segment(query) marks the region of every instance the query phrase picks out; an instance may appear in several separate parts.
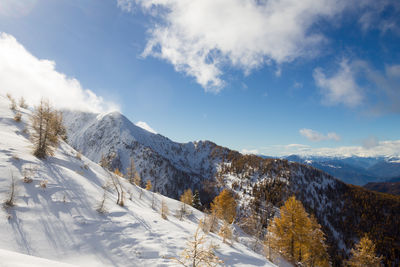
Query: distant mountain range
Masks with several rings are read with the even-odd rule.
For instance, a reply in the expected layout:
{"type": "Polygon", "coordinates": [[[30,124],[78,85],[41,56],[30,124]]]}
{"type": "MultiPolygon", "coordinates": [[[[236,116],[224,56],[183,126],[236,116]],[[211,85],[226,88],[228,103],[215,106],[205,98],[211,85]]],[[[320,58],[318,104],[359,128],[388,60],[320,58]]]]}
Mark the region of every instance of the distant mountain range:
{"type": "Polygon", "coordinates": [[[371,182],[382,182],[390,179],[394,177],[400,176],[400,158],[392,157],[360,157],[356,156],[348,157],[333,157],[307,156],[291,155],[284,158],[290,161],[296,162],[309,165],[324,171],[337,178],[347,183],[361,186],[371,182]]]}

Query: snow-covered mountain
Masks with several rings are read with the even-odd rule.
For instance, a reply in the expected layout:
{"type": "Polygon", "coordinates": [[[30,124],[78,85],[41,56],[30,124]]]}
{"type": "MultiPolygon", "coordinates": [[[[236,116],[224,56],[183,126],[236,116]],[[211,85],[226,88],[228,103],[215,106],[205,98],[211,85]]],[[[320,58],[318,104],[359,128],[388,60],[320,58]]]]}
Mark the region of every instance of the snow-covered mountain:
{"type": "Polygon", "coordinates": [[[364,185],[370,182],[381,182],[390,178],[400,176],[400,158],[396,157],[360,157],[356,156],[348,157],[333,157],[311,156],[306,156],[290,155],[292,156],[283,157],[288,160],[309,165],[324,171],[345,182],[356,185],[364,185]]]}
{"type": "MultiPolygon", "coordinates": [[[[180,202],[145,190],[129,183],[124,178],[116,178],[121,182],[125,196],[125,203],[123,207],[116,204],[116,193],[110,185],[110,173],[86,157],[81,155],[65,142],[61,142],[54,155],[42,161],[32,155],[33,146],[28,134],[30,110],[18,108],[22,114],[22,122],[14,121],[15,112],[9,109],[9,101],[0,95],[0,196],[2,203],[0,211],[0,266],[24,266],[28,260],[31,266],[68,266],[44,260],[47,259],[79,266],[177,266],[176,262],[169,258],[177,257],[186,246],[186,241],[191,238],[204,214],[196,209],[190,208],[191,213],[181,221],[174,215],[180,207],[180,202]],[[15,200],[13,206],[2,205],[8,197],[13,179],[15,183],[15,200]],[[165,202],[171,212],[167,220],[162,219],[159,212],[161,201],[165,202]],[[105,213],[100,213],[96,210],[105,196],[105,213]],[[10,251],[36,256],[32,258],[14,253],[10,251]],[[155,205],[152,209],[153,198],[155,205]]],[[[250,239],[237,228],[238,241],[231,246],[222,242],[220,237],[212,233],[207,236],[208,240],[218,245],[217,256],[229,266],[275,266],[260,255],[240,243],[250,239]]]]}
{"type": "MultiPolygon", "coordinates": [[[[326,173],[310,166],[282,159],[273,159],[241,154],[208,141],[180,144],[160,135],[150,133],[136,126],[120,113],[94,114],[75,112],[65,112],[65,120],[70,144],[94,161],[99,161],[102,155],[117,154],[112,166],[125,170],[129,164],[129,158],[133,157],[144,180],[151,179],[157,186],[156,190],[175,199],[185,188],[197,188],[201,190],[203,203],[207,203],[223,188],[228,188],[235,192],[241,206],[239,214],[246,216],[246,212],[253,210],[259,211],[273,210],[280,206],[293,193],[303,204],[309,213],[314,213],[326,233],[333,262],[340,265],[347,256],[356,241],[366,232],[376,241],[379,252],[389,261],[399,263],[400,259],[395,256],[400,250],[400,234],[397,230],[397,223],[400,219],[400,199],[380,195],[361,188],[345,184],[326,173]],[[268,205],[273,205],[271,210],[268,205]],[[372,207],[380,207],[378,210],[372,207]]],[[[263,214],[261,216],[273,216],[273,214],[263,214]]]]}
{"type": "MultiPolygon", "coordinates": [[[[138,171],[143,181],[150,180],[154,186],[155,191],[176,198],[187,188],[202,190],[202,182],[209,179],[215,174],[218,159],[211,157],[216,145],[208,141],[202,141],[186,143],[176,143],[161,135],[149,132],[135,125],[119,112],[100,114],[64,111],[64,119],[68,132],[68,142],[77,150],[95,162],[99,162],[102,156],[117,155],[112,161],[112,168],[119,168],[124,174],[131,163],[129,159],[133,158],[138,171]]],[[[205,198],[206,194],[201,194],[205,198]]]]}

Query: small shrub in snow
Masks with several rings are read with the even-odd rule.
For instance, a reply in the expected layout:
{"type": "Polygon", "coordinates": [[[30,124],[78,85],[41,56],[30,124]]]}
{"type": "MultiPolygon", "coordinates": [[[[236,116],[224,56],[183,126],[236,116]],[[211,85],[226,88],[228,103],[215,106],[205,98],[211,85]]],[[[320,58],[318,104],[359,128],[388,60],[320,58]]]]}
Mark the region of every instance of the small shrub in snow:
{"type": "Polygon", "coordinates": [[[150,180],[147,180],[146,186],[145,189],[149,191],[152,189],[152,184],[150,180]]]}
{"type": "Polygon", "coordinates": [[[82,160],[82,155],[79,151],[77,152],[75,157],[79,160],[82,160]]]}
{"type": "Polygon", "coordinates": [[[215,213],[216,212],[212,212],[208,214],[207,214],[203,220],[201,220],[200,226],[204,233],[208,233],[211,232],[216,233],[218,230],[218,219],[215,213]]]}
{"type": "Polygon", "coordinates": [[[23,180],[24,183],[28,183],[28,184],[33,182],[33,179],[28,177],[24,177],[23,180]]]}
{"type": "Polygon", "coordinates": [[[19,112],[17,112],[14,117],[14,119],[16,122],[20,122],[21,120],[22,114],[19,112]]]}
{"type": "Polygon", "coordinates": [[[106,213],[105,205],[106,199],[106,187],[103,187],[104,189],[103,195],[98,208],[96,209],[98,212],[103,214],[106,213]]]}
{"type": "Polygon", "coordinates": [[[198,227],[192,239],[187,242],[187,247],[182,252],[179,258],[170,258],[183,266],[194,266],[192,267],[208,266],[212,267],[217,266],[223,264],[223,261],[218,258],[215,254],[216,246],[212,244],[206,245],[207,240],[205,235],[200,235],[200,227],[198,227]]]}
{"type": "Polygon", "coordinates": [[[44,188],[43,189],[47,188],[48,181],[47,180],[44,180],[40,181],[40,185],[39,183],[40,188],[44,188]]]}
{"type": "Polygon", "coordinates": [[[36,171],[36,169],[31,167],[27,168],[25,166],[22,171],[23,177],[24,175],[23,182],[26,183],[30,183],[34,180],[31,177],[35,175],[36,171]]]}
{"type": "Polygon", "coordinates": [[[12,158],[14,160],[19,161],[20,159],[17,155],[13,155],[12,158]]]}
{"type": "Polygon", "coordinates": [[[16,110],[17,105],[15,99],[9,94],[7,94],[7,98],[9,99],[11,103],[10,104],[10,109],[14,111],[16,110]]]}
{"type": "Polygon", "coordinates": [[[22,108],[26,109],[28,106],[24,98],[22,96],[19,100],[19,106],[22,108]]]}
{"type": "Polygon", "coordinates": [[[11,174],[11,182],[9,190],[9,195],[7,199],[4,204],[9,207],[11,207],[15,205],[16,189],[16,182],[12,173],[11,174]]]}
{"type": "Polygon", "coordinates": [[[168,207],[165,201],[163,200],[165,199],[162,199],[161,206],[161,217],[166,220],[168,219],[169,211],[168,207]]]}
{"type": "Polygon", "coordinates": [[[223,242],[226,243],[227,243],[227,239],[228,240],[232,241],[233,237],[232,230],[230,224],[225,221],[224,222],[218,234],[223,238],[223,242]]]}

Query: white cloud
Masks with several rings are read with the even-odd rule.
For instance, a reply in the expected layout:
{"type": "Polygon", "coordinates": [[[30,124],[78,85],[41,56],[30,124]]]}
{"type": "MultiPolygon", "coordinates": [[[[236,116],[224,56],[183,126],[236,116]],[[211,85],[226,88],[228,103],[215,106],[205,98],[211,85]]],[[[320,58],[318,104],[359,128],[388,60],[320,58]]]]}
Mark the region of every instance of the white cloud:
{"type": "Polygon", "coordinates": [[[331,148],[324,147],[320,148],[315,148],[305,145],[298,144],[282,145],[278,145],[267,147],[261,149],[260,153],[267,155],[281,156],[290,155],[294,154],[299,155],[330,156],[335,157],[335,156],[342,157],[357,156],[364,157],[391,156],[400,157],[400,140],[388,140],[386,141],[380,141],[372,148],[368,148],[361,146],[346,146],[331,148]]]}
{"type": "Polygon", "coordinates": [[[336,15],[344,9],[347,1],[341,0],[322,0],[318,1],[308,0],[300,1],[296,0],[252,1],[234,0],[193,0],[189,1],[175,0],[118,0],[118,5],[125,10],[131,10],[134,3],[138,4],[147,12],[157,19],[149,30],[149,38],[143,55],[161,58],[174,65],[175,69],[195,78],[197,82],[207,90],[217,92],[224,86],[223,73],[224,67],[229,66],[240,69],[247,75],[253,70],[272,63],[278,64],[278,74],[280,69],[279,65],[286,62],[290,62],[300,57],[315,57],[319,52],[319,47],[326,39],[313,27],[314,23],[322,19],[328,19],[336,15]]]}
{"type": "Polygon", "coordinates": [[[339,69],[336,73],[329,77],[324,74],[320,68],[315,69],[313,75],[317,86],[321,88],[321,92],[323,96],[323,103],[330,105],[343,104],[350,107],[354,107],[359,105],[363,101],[363,96],[361,88],[357,84],[354,71],[345,58],[340,63],[339,69]]]}
{"type": "Polygon", "coordinates": [[[258,155],[259,153],[260,152],[256,149],[242,149],[241,152],[243,154],[251,154],[258,155]]]}
{"type": "Polygon", "coordinates": [[[133,10],[133,4],[135,4],[131,1],[123,0],[117,0],[117,6],[124,11],[128,12],[132,12],[133,10]]]}
{"type": "Polygon", "coordinates": [[[38,59],[30,53],[11,35],[4,33],[0,33],[0,87],[3,92],[12,94],[16,99],[22,96],[31,104],[36,105],[42,97],[46,98],[57,108],[64,108],[98,112],[114,110],[119,108],[115,104],[104,100],[93,92],[82,87],[77,79],[68,77],[64,74],[56,71],[54,61],[43,59],[38,59]]]}
{"type": "Polygon", "coordinates": [[[368,149],[370,149],[378,146],[379,145],[379,141],[377,137],[373,136],[371,136],[367,138],[363,140],[362,139],[362,144],[363,148],[368,149]]]}
{"type": "Polygon", "coordinates": [[[372,0],[365,0],[360,2],[360,6],[362,10],[362,14],[358,21],[364,31],[367,31],[373,29],[377,29],[384,34],[390,31],[395,33],[400,34],[400,19],[398,15],[400,10],[400,2],[396,0],[378,0],[380,1],[372,0]],[[388,12],[389,9],[392,12],[388,12]]]}
{"type": "Polygon", "coordinates": [[[135,125],[144,129],[152,133],[157,134],[157,132],[149,126],[146,122],[140,121],[138,121],[135,125]]]}
{"type": "Polygon", "coordinates": [[[330,132],[325,135],[316,131],[309,129],[304,128],[299,130],[299,133],[311,141],[316,142],[330,140],[338,141],[340,140],[340,136],[337,134],[333,132],[330,132]]]}
{"type": "Polygon", "coordinates": [[[344,104],[350,107],[354,107],[362,104],[366,108],[366,112],[371,114],[378,115],[385,113],[400,113],[400,86],[400,65],[396,64],[392,65],[386,65],[382,71],[375,69],[365,61],[361,60],[351,60],[344,59],[340,62],[338,71],[329,77],[324,74],[320,68],[314,69],[314,79],[317,85],[321,88],[321,92],[323,96],[323,103],[331,105],[344,104]],[[368,81],[368,86],[361,86],[362,82],[368,81]]]}

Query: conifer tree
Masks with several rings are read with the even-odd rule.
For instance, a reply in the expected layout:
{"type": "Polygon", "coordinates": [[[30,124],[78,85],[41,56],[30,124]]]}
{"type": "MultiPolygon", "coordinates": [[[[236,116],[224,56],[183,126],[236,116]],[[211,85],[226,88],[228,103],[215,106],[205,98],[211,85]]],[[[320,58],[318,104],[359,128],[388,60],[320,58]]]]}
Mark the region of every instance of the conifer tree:
{"type": "Polygon", "coordinates": [[[169,217],[167,217],[169,214],[169,210],[167,205],[163,197],[161,204],[161,210],[160,208],[161,217],[166,220],[169,217]]]}
{"type": "Polygon", "coordinates": [[[347,265],[351,267],[359,267],[363,266],[378,267],[382,265],[380,263],[382,259],[383,258],[376,256],[374,243],[369,239],[367,235],[364,235],[364,236],[359,242],[351,252],[352,256],[348,262],[347,260],[347,265]]]}
{"type": "Polygon", "coordinates": [[[280,209],[280,217],[275,217],[274,219],[268,228],[268,237],[267,241],[269,246],[283,254],[287,259],[295,263],[300,262],[308,266],[329,266],[328,255],[326,251],[325,239],[321,227],[313,216],[310,219],[301,202],[292,195],[284,204],[280,209]]]}
{"type": "Polygon", "coordinates": [[[215,198],[211,204],[211,211],[216,213],[217,218],[222,219],[228,222],[228,223],[232,223],[234,220],[236,216],[236,202],[232,194],[229,190],[225,189],[215,198]]]}
{"type": "Polygon", "coordinates": [[[150,180],[147,180],[146,186],[145,189],[149,191],[152,189],[152,184],[150,180]]]}
{"type": "Polygon", "coordinates": [[[197,209],[200,210],[202,206],[199,194],[199,192],[200,191],[196,190],[194,195],[193,196],[192,206],[197,209]]]}
{"type": "Polygon", "coordinates": [[[39,158],[44,158],[49,155],[52,155],[55,147],[58,145],[58,138],[60,125],[62,125],[62,122],[59,122],[60,118],[57,113],[53,110],[48,101],[42,99],[39,105],[35,109],[33,113],[31,118],[32,122],[32,126],[33,132],[31,136],[33,142],[35,146],[34,155],[39,158]]]}
{"type": "Polygon", "coordinates": [[[193,203],[193,196],[192,191],[189,187],[189,189],[185,190],[183,194],[181,195],[180,200],[182,202],[185,204],[190,205],[190,207],[193,203]]]}
{"type": "Polygon", "coordinates": [[[116,168],[114,171],[114,175],[115,174],[119,176],[122,177],[123,175],[119,169],[120,168],[116,168]]]}
{"type": "Polygon", "coordinates": [[[329,266],[329,256],[327,252],[326,238],[322,230],[321,225],[317,221],[314,215],[311,215],[310,218],[311,227],[308,236],[307,244],[306,244],[308,248],[308,252],[306,253],[304,262],[309,266],[313,267],[314,266],[329,266]]]}
{"type": "Polygon", "coordinates": [[[141,186],[141,178],[138,173],[136,169],[135,163],[132,157],[130,160],[130,165],[127,169],[127,177],[130,183],[132,184],[136,184],[137,186],[141,186]]]}

